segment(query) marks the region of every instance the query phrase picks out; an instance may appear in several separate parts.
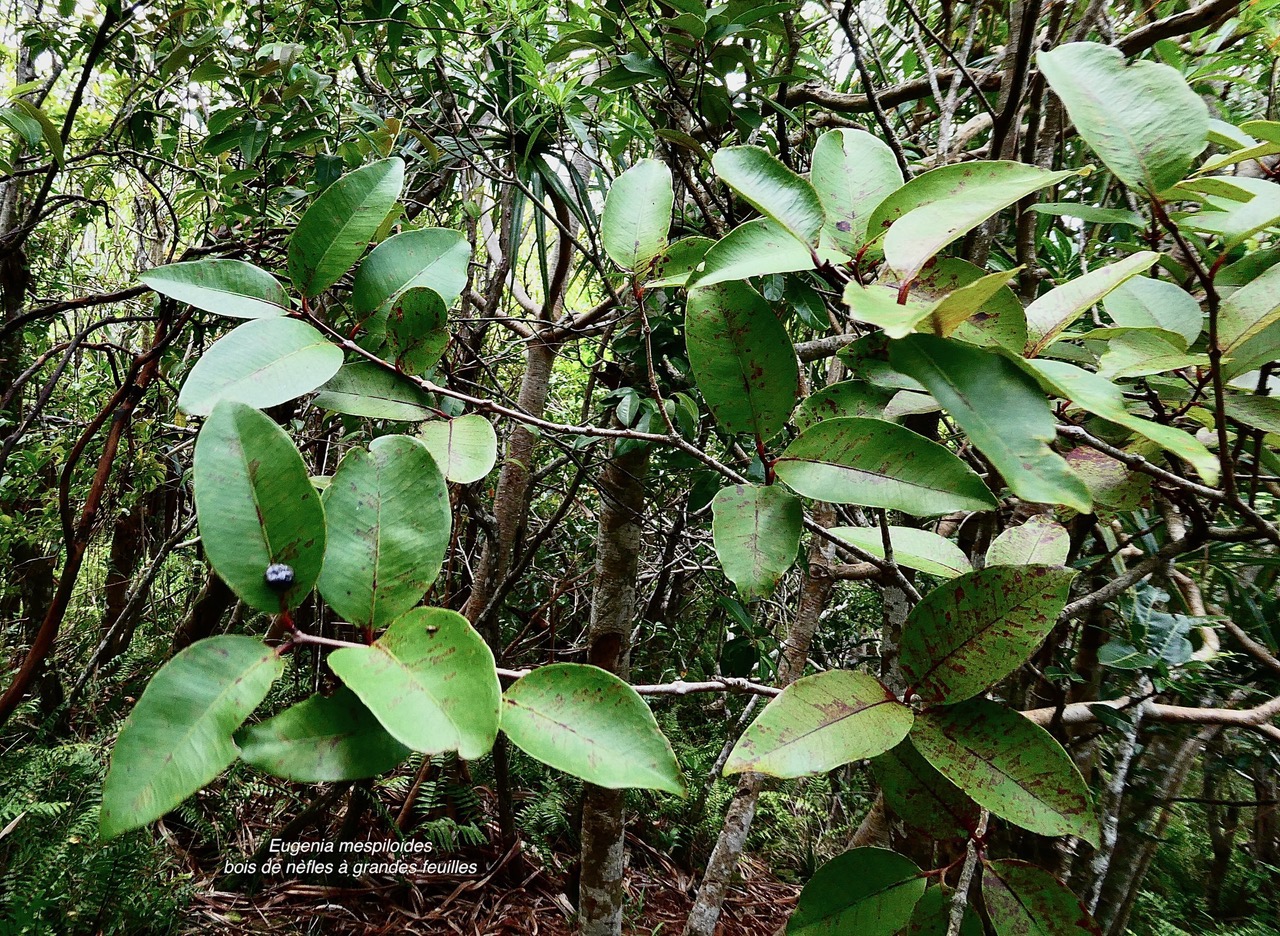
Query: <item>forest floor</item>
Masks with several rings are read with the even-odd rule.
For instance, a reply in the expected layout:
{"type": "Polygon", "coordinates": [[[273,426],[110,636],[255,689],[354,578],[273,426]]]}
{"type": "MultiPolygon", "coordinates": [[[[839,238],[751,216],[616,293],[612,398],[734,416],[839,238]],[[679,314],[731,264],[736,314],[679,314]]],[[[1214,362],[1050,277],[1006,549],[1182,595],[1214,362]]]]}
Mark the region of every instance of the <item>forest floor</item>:
{"type": "MultiPolygon", "coordinates": [[[[204,871],[185,920],[184,933],[368,936],[379,934],[452,934],[459,936],[572,936],[577,931],[565,876],[542,867],[533,856],[490,853],[469,849],[466,858],[480,862],[485,873],[468,877],[416,876],[365,880],[346,887],[295,879],[271,880],[253,895],[226,889],[225,876],[204,871]]],[[[654,851],[646,864],[629,868],[626,884],[627,910],[623,931],[630,936],[674,936],[682,931],[698,878],[681,870],[654,851]]],[[[716,936],[771,936],[783,926],[801,888],[775,879],[764,865],[745,860],[742,879],[730,892],[716,936]]]]}

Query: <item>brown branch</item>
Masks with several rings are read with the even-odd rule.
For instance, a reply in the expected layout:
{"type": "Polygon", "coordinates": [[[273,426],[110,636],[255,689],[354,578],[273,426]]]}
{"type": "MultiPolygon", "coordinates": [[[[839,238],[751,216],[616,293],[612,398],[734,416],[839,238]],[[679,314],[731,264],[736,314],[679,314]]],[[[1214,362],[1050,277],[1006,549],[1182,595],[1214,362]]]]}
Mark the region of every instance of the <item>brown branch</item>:
{"type": "MultiPolygon", "coordinates": [[[[827,110],[842,113],[872,113],[874,108],[873,99],[866,94],[847,93],[834,91],[813,82],[808,82],[789,89],[786,98],[786,106],[793,107],[804,104],[814,104],[827,110]]],[[[927,97],[932,93],[928,78],[920,78],[882,89],[875,94],[875,100],[884,106],[893,107],[927,97]]],[[[983,91],[996,91],[1000,88],[1001,76],[996,72],[968,72],[975,86],[983,91]]],[[[936,74],[939,81],[949,80],[959,74],[956,69],[939,69],[936,74]]]]}
{"type": "Polygon", "coordinates": [[[1240,5],[1239,0],[1210,0],[1200,5],[1169,16],[1129,33],[1113,44],[1127,56],[1131,56],[1150,48],[1161,40],[1187,34],[1205,28],[1213,27],[1234,13],[1240,5]]]}

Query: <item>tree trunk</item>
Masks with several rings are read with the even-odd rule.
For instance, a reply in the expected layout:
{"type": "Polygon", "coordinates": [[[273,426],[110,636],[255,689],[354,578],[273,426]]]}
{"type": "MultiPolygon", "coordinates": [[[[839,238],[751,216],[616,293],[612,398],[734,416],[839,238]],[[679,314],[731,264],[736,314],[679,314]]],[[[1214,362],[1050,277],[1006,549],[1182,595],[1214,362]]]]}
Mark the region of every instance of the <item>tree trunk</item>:
{"type": "MultiPolygon", "coordinates": [[[[763,786],[763,777],[748,772],[740,778],[737,791],[730,805],[718,840],[709,859],[697,896],[684,929],[684,936],[713,936],[725,897],[731,884],[753,820],[757,801],[763,786]]],[[[779,669],[778,685],[783,688],[804,674],[811,642],[831,593],[835,581],[826,574],[826,566],[835,560],[835,548],[826,540],[814,536],[809,547],[808,566],[795,616],[783,645],[779,669]]],[[[835,522],[834,509],[823,503],[814,506],[814,518],[825,527],[835,522]]]]}
{"type": "MultiPolygon", "coordinates": [[[[627,680],[629,673],[630,638],[636,611],[636,585],[643,530],[644,480],[648,457],[647,445],[613,457],[605,468],[601,484],[602,507],[599,520],[597,554],[588,639],[588,661],[627,680]]],[[[582,936],[620,936],[624,898],[625,848],[624,791],[605,789],[589,784],[584,787],[581,831],[580,918],[582,936]]]]}

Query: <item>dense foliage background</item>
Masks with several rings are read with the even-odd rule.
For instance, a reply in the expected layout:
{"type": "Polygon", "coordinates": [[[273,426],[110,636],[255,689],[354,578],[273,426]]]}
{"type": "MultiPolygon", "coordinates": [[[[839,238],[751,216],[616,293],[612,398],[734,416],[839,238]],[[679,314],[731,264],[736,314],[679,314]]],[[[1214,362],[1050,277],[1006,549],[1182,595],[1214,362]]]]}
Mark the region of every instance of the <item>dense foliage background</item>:
{"type": "MultiPolygon", "coordinates": [[[[1276,591],[1280,410],[1269,395],[1280,350],[1278,3],[1016,0],[1012,3],[449,3],[11,3],[5,8],[0,143],[0,571],[0,931],[17,933],[314,932],[569,932],[726,933],[778,931],[827,861],[871,847],[894,849],[950,887],[1024,859],[1062,879],[1092,914],[1036,910],[1043,933],[1277,933],[1280,652],[1276,591]],[[207,259],[247,261],[291,284],[280,306],[324,333],[307,366],[330,372],[262,407],[322,489],[345,455],[384,437],[467,418],[479,454],[441,468],[442,556],[413,599],[462,613],[492,652],[504,687],[550,663],[597,663],[641,688],[689,794],[597,789],[502,740],[481,758],[403,748],[375,778],[315,784],[281,780],[242,760],[156,823],[101,840],[103,778],[123,721],[165,660],[209,637],[244,634],[291,646],[257,719],[339,686],[321,646],[288,633],[353,644],[366,636],[326,589],[297,595],[288,615],[245,597],[196,512],[192,455],[221,385],[194,369],[239,322],[168,284],[156,267],[207,259]],[[876,677],[919,712],[968,697],[914,677],[908,615],[982,567],[1033,566],[1062,587],[1027,652],[974,685],[1046,729],[1066,750],[1091,794],[1097,828],[999,819],[942,781],[958,814],[920,813],[908,763],[858,754],[796,772],[729,756],[779,686],[841,669],[876,677]],[[322,192],[403,163],[371,241],[437,228],[456,232],[452,293],[428,276],[421,307],[362,299],[361,243],[326,283],[293,238],[322,192]],[[968,506],[844,497],[829,478],[807,487],[780,456],[828,418],[875,417],[890,454],[905,434],[948,453],[929,470],[980,480],[968,506]],[[387,839],[402,835],[481,863],[478,876],[299,881],[226,874],[227,859],[256,856],[272,838],[387,839]],[[763,308],[770,324],[739,359],[764,362],[758,393],[707,376],[742,331],[694,329],[700,309],[763,308]],[[1035,168],[1022,186],[926,188],[902,181],[1000,159],[1035,168]],[[831,205],[843,197],[861,222],[895,222],[916,205],[939,203],[896,248],[837,224],[831,205]],[[653,174],[672,181],[660,248],[647,254],[618,231],[651,215],[653,174]],[[1029,378],[1010,359],[1072,363],[1113,390],[1029,378]],[[344,357],[388,376],[377,388],[325,385],[344,357]],[[685,281],[715,240],[726,275],[699,296],[685,281]],[[813,180],[823,234],[792,230],[809,189],[783,166],[813,180]],[[931,304],[998,272],[963,314],[931,304]],[[782,526],[736,535],[732,520],[774,509],[782,526]],[[837,184],[823,188],[819,142],[842,149],[837,184]],[[948,355],[936,386],[904,349],[948,355]],[[1144,66],[1066,57],[1106,45],[1144,66]],[[893,258],[938,238],[907,277],[893,258]],[[794,368],[776,427],[778,367],[794,368]],[[888,195],[912,190],[890,214],[868,216],[888,195]],[[635,198],[606,195],[628,169],[635,198]]],[[[999,907],[932,889],[913,933],[1005,932],[999,907]]],[[[994,605],[971,595],[956,605],[966,621],[994,605]]]]}

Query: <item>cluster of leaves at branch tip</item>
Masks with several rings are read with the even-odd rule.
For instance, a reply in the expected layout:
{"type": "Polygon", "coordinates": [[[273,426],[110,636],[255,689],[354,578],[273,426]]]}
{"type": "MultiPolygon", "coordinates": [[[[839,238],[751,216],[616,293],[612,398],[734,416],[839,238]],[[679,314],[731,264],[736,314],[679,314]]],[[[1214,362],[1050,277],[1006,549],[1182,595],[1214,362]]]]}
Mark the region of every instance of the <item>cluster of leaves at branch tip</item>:
{"type": "MultiPolygon", "coordinates": [[[[711,499],[713,544],[726,576],[747,600],[768,596],[799,556],[806,499],[924,518],[995,511],[1006,492],[1043,512],[998,537],[978,564],[948,538],[905,522],[830,531],[861,559],[941,579],[910,611],[901,638],[902,695],[865,673],[835,669],[800,677],[769,702],[733,746],[723,770],[799,778],[870,758],[889,804],[906,822],[943,838],[975,837],[983,811],[1029,831],[1099,845],[1100,831],[1084,778],[1050,733],[989,695],[1036,653],[1068,605],[1070,538],[1053,517],[1103,511],[1121,495],[1092,450],[1062,448],[1063,419],[1097,419],[1151,459],[1164,452],[1215,485],[1221,462],[1194,434],[1133,409],[1119,380],[1202,365],[1200,305],[1181,287],[1146,275],[1165,258],[1146,249],[1045,290],[1024,309],[1009,285],[1019,268],[990,271],[941,253],[1014,204],[1081,175],[996,159],[942,165],[905,181],[890,147],[864,131],[842,129],[818,138],[806,178],[758,146],[728,146],[711,156],[711,168],[737,199],[757,212],[721,238],[669,239],[675,191],[668,167],[644,158],[613,180],[601,215],[600,244],[643,302],[647,290],[683,296],[684,349],[700,402],[685,394],[696,427],[699,402],[722,439],[759,452],[762,484],[734,481],[711,499]],[[873,333],[841,351],[850,379],[803,399],[798,352],[765,284],[783,275],[841,285],[843,312],[873,333]],[[965,437],[964,449],[907,429],[903,416],[941,412],[965,437]],[[1082,317],[1101,302],[1115,326],[1079,331],[1082,317]]],[[[211,564],[246,605],[271,614],[295,607],[313,590],[369,640],[332,651],[328,663],[343,685],[250,726],[244,724],[285,667],[278,650],[243,634],[205,639],[177,655],[154,677],[119,735],[103,795],[102,834],[112,836],[162,816],[237,759],[285,778],[317,782],[368,777],[392,768],[412,751],[482,757],[501,732],[533,757],[598,785],[685,792],[683,772],[647,705],[630,685],[597,667],[563,663],[536,668],[502,692],[490,648],[456,611],[419,606],[439,572],[452,527],[447,484],[482,479],[496,463],[496,433],[482,413],[440,418],[434,371],[449,341],[448,312],[466,285],[470,248],[459,233],[433,227],[391,236],[405,165],[389,157],[346,174],[311,202],[288,242],[288,282],[238,259],[172,264],[142,277],[152,289],[207,312],[247,320],[214,343],[189,372],[179,400],[186,413],[206,418],[195,445],[195,499],[202,538],[211,564]],[[261,410],[319,391],[314,404],[335,413],[424,426],[350,450],[331,478],[312,481],[290,436],[261,410]],[[309,310],[353,270],[350,301],[366,319],[358,341],[343,338],[309,310]]],[[[1206,106],[1172,67],[1125,61],[1115,48],[1072,42],[1037,56],[1040,72],[1084,140],[1118,181],[1144,199],[1176,196],[1199,204],[1187,227],[1232,246],[1280,220],[1280,205],[1265,188],[1190,172],[1211,137],[1206,106]]],[[[938,932],[949,914],[949,896],[904,855],[859,847],[822,866],[803,890],[789,934],[938,932]]],[[[996,933],[1095,933],[1095,923],[1064,886],[1041,868],[982,857],[982,897],[996,933]]],[[[1224,298],[1213,349],[1230,380],[1272,360],[1280,346],[1276,266],[1224,298]]],[[[1163,647],[1134,665],[1172,665],[1186,653],[1182,623],[1160,617],[1149,594],[1130,616],[1163,647]]],[[[1231,390],[1225,410],[1245,425],[1280,432],[1280,416],[1260,398],[1231,390]]],[[[1040,211],[1143,227],[1141,214],[1048,202],[1040,211]]],[[[1147,651],[1125,644],[1109,650],[1117,667],[1147,651]]],[[[967,910],[959,932],[979,933],[982,924],[967,910]]]]}

